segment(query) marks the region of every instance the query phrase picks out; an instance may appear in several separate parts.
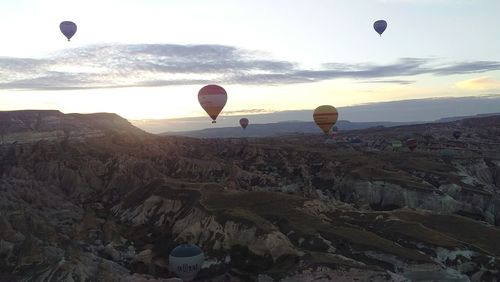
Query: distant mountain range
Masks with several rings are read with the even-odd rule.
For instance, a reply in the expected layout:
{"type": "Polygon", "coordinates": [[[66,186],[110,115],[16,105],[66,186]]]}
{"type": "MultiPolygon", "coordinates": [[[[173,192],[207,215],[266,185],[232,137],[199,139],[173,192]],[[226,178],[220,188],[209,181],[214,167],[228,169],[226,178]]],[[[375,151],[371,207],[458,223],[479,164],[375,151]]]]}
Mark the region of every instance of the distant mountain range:
{"type": "MultiPolygon", "coordinates": [[[[316,134],[321,133],[313,122],[290,121],[292,122],[284,122],[264,124],[256,124],[249,126],[244,130],[240,127],[210,128],[199,130],[180,132],[169,132],[163,133],[160,135],[172,135],[201,138],[227,138],[250,137],[270,137],[282,135],[297,134],[316,134]]],[[[420,124],[425,122],[352,122],[343,120],[339,120],[336,125],[340,131],[357,130],[380,127],[391,127],[405,125],[420,124]]],[[[500,113],[492,113],[490,114],[483,114],[472,116],[455,117],[443,118],[433,122],[439,123],[450,122],[473,117],[482,117],[500,115],[500,113]]]]}
{"type": "Polygon", "coordinates": [[[478,114],[473,116],[466,116],[452,117],[442,118],[438,120],[435,121],[437,122],[451,122],[465,119],[470,118],[478,118],[492,116],[500,115],[500,111],[499,113],[498,113],[478,114]]]}
{"type": "MultiPolygon", "coordinates": [[[[164,133],[161,135],[176,135],[189,137],[206,138],[221,138],[244,137],[266,137],[277,136],[287,134],[308,134],[321,133],[313,122],[289,121],[291,122],[284,122],[264,124],[258,124],[250,125],[244,130],[240,127],[209,128],[200,130],[181,132],[170,132],[164,133]]],[[[353,122],[341,120],[336,125],[340,131],[363,129],[375,127],[389,127],[401,125],[415,124],[413,123],[383,122],[353,122]]]]}
{"type": "MultiPolygon", "coordinates": [[[[499,112],[500,108],[500,95],[490,95],[492,96],[420,99],[386,102],[344,107],[338,107],[340,118],[345,121],[349,121],[354,124],[338,124],[342,130],[367,128],[380,125],[387,126],[425,122],[432,122],[445,118],[453,117],[452,120],[462,117],[499,112]]],[[[146,131],[153,133],[180,132],[176,134],[184,134],[188,131],[202,130],[208,128],[213,129],[222,129],[222,133],[230,130],[221,128],[235,127],[242,116],[250,119],[250,125],[246,134],[262,134],[254,132],[260,130],[260,124],[271,124],[274,130],[290,132],[302,132],[311,127],[312,115],[312,109],[304,110],[282,111],[258,114],[232,115],[228,116],[222,112],[218,119],[216,124],[211,124],[210,118],[204,116],[187,118],[154,120],[131,120],[132,124],[146,131]],[[284,123],[292,121],[297,124],[284,123]]]]}

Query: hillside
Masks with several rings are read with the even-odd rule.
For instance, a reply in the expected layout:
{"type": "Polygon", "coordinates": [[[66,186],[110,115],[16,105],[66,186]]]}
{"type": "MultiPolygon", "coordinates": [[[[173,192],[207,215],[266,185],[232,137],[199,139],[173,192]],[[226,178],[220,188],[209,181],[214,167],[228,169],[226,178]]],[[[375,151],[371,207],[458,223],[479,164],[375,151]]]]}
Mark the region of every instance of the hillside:
{"type": "MultiPolygon", "coordinates": [[[[160,135],[169,135],[202,138],[210,138],[255,137],[275,137],[286,134],[318,134],[318,127],[312,122],[291,122],[285,122],[265,124],[251,124],[244,130],[240,127],[233,127],[211,128],[201,130],[181,132],[168,132],[160,135]]],[[[336,125],[339,130],[356,130],[374,127],[386,127],[402,125],[409,123],[389,122],[352,122],[341,120],[336,125]]]]}
{"type": "MultiPolygon", "coordinates": [[[[282,135],[305,134],[318,134],[318,127],[312,122],[289,121],[291,122],[285,122],[261,124],[250,124],[244,131],[240,126],[226,127],[217,127],[191,131],[185,131],[167,132],[159,135],[182,136],[200,138],[238,138],[261,137],[276,137],[282,135]]],[[[424,122],[352,122],[344,120],[340,120],[335,124],[340,131],[358,130],[379,127],[392,127],[404,125],[421,124],[424,122]]],[[[463,120],[476,117],[465,117],[455,117],[445,118],[434,121],[436,123],[450,122],[463,120]]],[[[488,114],[478,115],[477,117],[499,116],[500,114],[493,114],[488,114]]]]}
{"type": "Polygon", "coordinates": [[[478,118],[492,116],[496,116],[500,115],[500,113],[491,113],[487,114],[479,114],[472,116],[458,116],[452,117],[442,118],[436,121],[437,122],[450,122],[457,121],[470,118],[478,118]]]}
{"type": "MultiPolygon", "coordinates": [[[[416,99],[365,104],[343,107],[337,107],[341,119],[357,123],[380,121],[410,124],[418,122],[430,122],[451,117],[461,118],[479,114],[485,114],[498,113],[500,106],[500,95],[491,95],[489,96],[455,97],[441,98],[416,99]]],[[[259,124],[273,124],[291,121],[306,122],[311,121],[311,109],[270,112],[264,109],[250,109],[233,112],[222,112],[217,120],[217,124],[211,124],[210,119],[200,112],[200,117],[164,119],[134,120],[130,121],[136,126],[148,132],[157,134],[167,132],[181,132],[201,130],[207,128],[237,127],[240,117],[250,118],[250,125],[259,124]]]]}
{"type": "Polygon", "coordinates": [[[107,113],[85,114],[64,114],[59,111],[53,110],[25,110],[21,111],[0,112],[0,142],[4,143],[37,141],[41,139],[45,140],[72,139],[79,139],[89,137],[96,137],[105,136],[106,133],[115,132],[127,133],[131,135],[139,135],[145,132],[133,126],[125,119],[115,114],[107,113]]]}
{"type": "Polygon", "coordinates": [[[66,115],[56,112],[31,112],[0,113],[4,141],[0,149],[0,280],[15,281],[132,281],[141,277],[155,277],[156,281],[166,281],[174,275],[168,271],[168,252],[180,242],[187,241],[200,245],[206,254],[206,261],[197,281],[412,281],[494,281],[500,279],[500,249],[497,243],[500,232],[500,117],[496,116],[457,121],[348,131],[341,131],[336,142],[325,143],[322,134],[261,138],[196,139],[187,137],[150,135],[135,128],[116,115],[66,115]],[[414,153],[405,148],[398,152],[391,151],[390,140],[413,138],[419,142],[414,153]],[[451,134],[457,129],[462,131],[462,137],[456,141],[451,134]],[[60,125],[70,126],[69,134],[60,134],[60,125]],[[354,144],[349,141],[358,137],[362,142],[354,144]]]}

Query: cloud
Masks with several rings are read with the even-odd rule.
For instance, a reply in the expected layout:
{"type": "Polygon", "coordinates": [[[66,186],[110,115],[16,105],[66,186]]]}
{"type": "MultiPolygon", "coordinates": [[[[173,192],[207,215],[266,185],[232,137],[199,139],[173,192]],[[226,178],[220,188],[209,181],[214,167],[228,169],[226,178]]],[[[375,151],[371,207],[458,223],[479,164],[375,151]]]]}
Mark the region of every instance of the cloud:
{"type": "Polygon", "coordinates": [[[410,84],[414,81],[400,78],[427,74],[439,76],[483,73],[500,69],[500,62],[492,61],[480,61],[444,63],[435,59],[421,58],[402,58],[391,64],[384,65],[364,64],[349,64],[327,63],[316,69],[305,69],[295,62],[270,59],[260,53],[221,45],[132,44],[96,45],[66,50],[41,59],[0,57],[0,89],[43,90],[60,90],[133,87],[153,87],[175,85],[197,85],[209,83],[236,84],[275,85],[312,82],[342,78],[356,79],[364,83],[381,83],[410,84]]]}
{"type": "Polygon", "coordinates": [[[500,89],[500,81],[492,79],[491,77],[478,77],[480,78],[475,78],[461,81],[456,83],[455,86],[462,89],[471,90],[485,90],[500,89]]]}
{"type": "Polygon", "coordinates": [[[362,83],[367,83],[372,84],[370,83],[383,84],[394,84],[407,85],[415,83],[415,81],[407,80],[372,80],[368,81],[362,81],[362,83]]]}
{"type": "MultiPolygon", "coordinates": [[[[424,5],[433,4],[431,5],[442,4],[452,3],[456,4],[457,0],[378,0],[378,2],[390,4],[392,3],[397,4],[411,4],[424,5]]],[[[462,0],[462,2],[467,2],[467,1],[471,2],[468,0],[462,0]]]]}
{"type": "Polygon", "coordinates": [[[253,114],[268,113],[272,112],[272,110],[262,109],[242,109],[244,110],[230,111],[224,111],[224,114],[228,115],[232,115],[249,114],[253,114]]]}
{"type": "Polygon", "coordinates": [[[500,70],[500,62],[490,61],[476,61],[474,62],[465,62],[453,64],[447,66],[439,67],[435,69],[435,74],[440,75],[466,74],[482,73],[487,72],[493,70],[500,70]]]}

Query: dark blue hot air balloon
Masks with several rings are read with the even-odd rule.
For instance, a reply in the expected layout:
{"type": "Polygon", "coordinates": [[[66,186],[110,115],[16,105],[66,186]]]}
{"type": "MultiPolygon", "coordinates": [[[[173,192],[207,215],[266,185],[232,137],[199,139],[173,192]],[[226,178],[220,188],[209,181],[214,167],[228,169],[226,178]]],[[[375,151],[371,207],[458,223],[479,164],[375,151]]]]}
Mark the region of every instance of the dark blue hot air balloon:
{"type": "Polygon", "coordinates": [[[461,136],[461,131],[458,130],[454,130],[453,132],[453,136],[455,139],[459,139],[461,136]]]}
{"type": "Polygon", "coordinates": [[[60,23],[60,29],[61,31],[68,40],[69,42],[70,40],[76,32],[77,31],[77,27],[75,23],[71,21],[64,21],[60,23]]]}
{"type": "Polygon", "coordinates": [[[189,281],[193,280],[201,269],[204,259],[204,255],[202,250],[198,246],[190,244],[181,244],[172,250],[170,254],[169,259],[170,270],[176,273],[178,277],[185,281],[189,281]]]}
{"type": "Polygon", "coordinates": [[[249,121],[247,118],[241,118],[239,121],[240,126],[244,129],[246,129],[247,125],[248,127],[249,121]]]}
{"type": "Polygon", "coordinates": [[[362,143],[363,142],[362,139],[361,139],[357,137],[350,140],[351,145],[352,144],[354,144],[358,145],[362,143]]]}
{"type": "Polygon", "coordinates": [[[377,20],[373,25],[374,28],[377,33],[381,36],[384,31],[386,30],[387,26],[387,22],[384,20],[377,20]]]}

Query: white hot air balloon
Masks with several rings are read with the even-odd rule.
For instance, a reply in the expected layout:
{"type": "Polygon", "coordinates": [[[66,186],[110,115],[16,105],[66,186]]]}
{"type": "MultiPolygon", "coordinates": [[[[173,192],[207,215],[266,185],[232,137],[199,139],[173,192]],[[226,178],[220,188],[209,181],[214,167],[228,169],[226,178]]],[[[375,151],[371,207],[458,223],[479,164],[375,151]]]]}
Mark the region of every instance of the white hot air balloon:
{"type": "Polygon", "coordinates": [[[204,255],[202,250],[198,246],[190,244],[181,244],[172,250],[169,257],[169,262],[170,270],[176,273],[178,277],[185,281],[189,281],[193,280],[201,269],[204,259],[204,255]]]}

